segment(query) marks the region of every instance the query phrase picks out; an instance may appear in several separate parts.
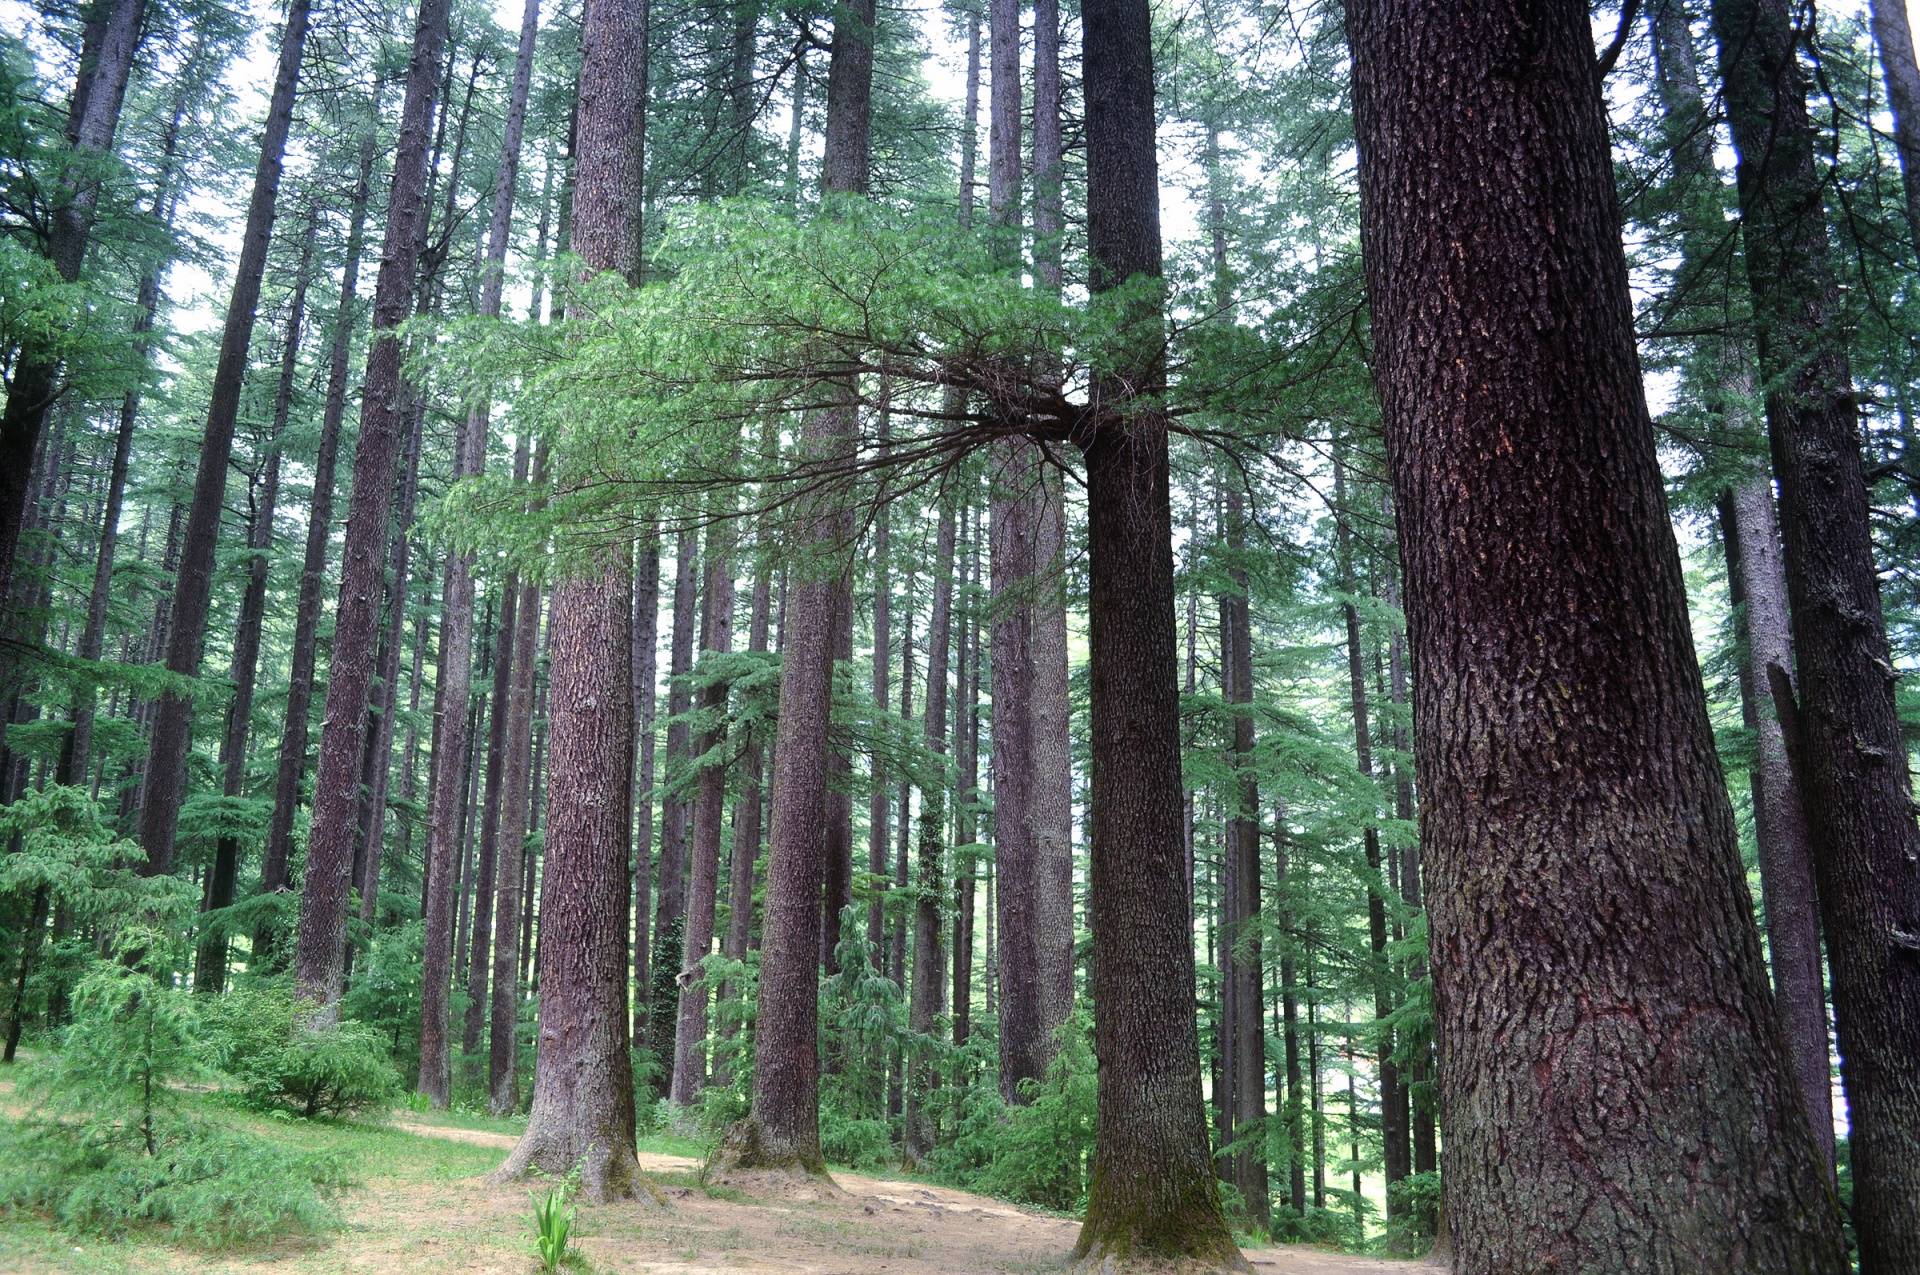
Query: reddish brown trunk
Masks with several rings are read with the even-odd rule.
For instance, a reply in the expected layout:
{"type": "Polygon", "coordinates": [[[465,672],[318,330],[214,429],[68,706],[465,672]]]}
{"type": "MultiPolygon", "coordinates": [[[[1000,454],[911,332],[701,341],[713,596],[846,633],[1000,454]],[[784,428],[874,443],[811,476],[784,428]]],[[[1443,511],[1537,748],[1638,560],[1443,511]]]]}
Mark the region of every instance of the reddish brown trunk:
{"type": "Polygon", "coordinates": [[[1563,0],[1529,9],[1410,0],[1349,0],[1364,248],[1409,626],[1446,1159],[1446,1218],[1459,1270],[1495,1270],[1523,1260],[1584,1271],[1844,1271],[1836,1214],[1786,1067],[1688,626],[1685,590],[1643,393],[1588,6],[1563,0]]]}
{"type": "Polygon", "coordinates": [[[639,548],[635,580],[635,611],[632,661],[636,710],[636,771],[635,786],[638,830],[636,835],[633,928],[633,1046],[636,1051],[649,1050],[650,928],[654,826],[655,738],[657,695],[657,650],[660,573],[660,551],[658,533],[650,531],[639,548]]]}
{"type": "Polygon", "coordinates": [[[498,891],[495,910],[489,1048],[489,1111],[496,1116],[510,1115],[519,1107],[517,1035],[520,996],[523,906],[530,892],[524,887],[532,859],[525,846],[528,827],[534,685],[541,602],[539,585],[522,584],[515,608],[514,648],[522,653],[513,672],[506,709],[500,827],[496,869],[498,891]]]}
{"type": "Polygon", "coordinates": [[[379,613],[379,585],[402,422],[401,350],[395,330],[409,309],[424,217],[429,136],[448,28],[448,0],[421,0],[407,79],[367,363],[344,556],[295,957],[295,980],[299,995],[316,1007],[321,1022],[333,1018],[341,988],[349,868],[352,861],[358,769],[372,684],[379,613]]]}

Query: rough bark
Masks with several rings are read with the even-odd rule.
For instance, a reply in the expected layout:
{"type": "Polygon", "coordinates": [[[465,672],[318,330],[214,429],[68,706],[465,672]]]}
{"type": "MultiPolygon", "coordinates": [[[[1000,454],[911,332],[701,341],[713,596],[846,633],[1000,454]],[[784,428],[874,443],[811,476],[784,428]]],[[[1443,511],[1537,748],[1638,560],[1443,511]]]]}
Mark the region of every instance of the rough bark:
{"type": "Polygon", "coordinates": [[[421,0],[410,58],[374,306],[339,595],[295,955],[297,993],[316,1008],[317,1022],[333,1019],[341,989],[349,869],[352,861],[358,769],[371,690],[379,614],[379,587],[402,422],[401,348],[396,331],[412,300],[421,222],[427,215],[426,190],[429,137],[448,29],[449,0],[421,0]]]}
{"type": "Polygon", "coordinates": [[[1829,253],[1823,191],[1790,12],[1783,0],[1716,0],[1712,6],[1728,118],[1738,157],[1738,190],[1755,332],[1780,508],[1797,683],[1775,687],[1776,708],[1796,722],[1792,751],[1808,817],[1847,1105],[1861,1270],[1869,1275],[1920,1268],[1920,944],[1920,830],[1915,826],[1906,749],[1895,710],[1889,652],[1874,558],[1856,407],[1839,294],[1829,253]]]}
{"type": "MultiPolygon", "coordinates": [[[[1219,1269],[1248,1270],[1227,1229],[1211,1164],[1200,1082],[1193,956],[1182,843],[1180,739],[1167,421],[1153,402],[1164,380],[1160,294],[1135,294],[1113,372],[1094,384],[1095,427],[1083,439],[1089,510],[1092,789],[1089,888],[1094,1047],[1099,1063],[1095,1153],[1086,1216],[1073,1253],[1083,1269],[1097,1269],[1108,1260],[1184,1259],[1219,1269]]],[[[1161,271],[1151,23],[1147,0],[1096,0],[1082,8],[1090,285],[1097,294],[1161,271]]]]}
{"type": "MultiPolygon", "coordinates": [[[[725,720],[729,691],[728,682],[715,680],[701,690],[699,705],[708,723],[695,745],[700,772],[693,818],[693,842],[688,887],[688,907],[681,968],[678,977],[679,999],[671,1099],[677,1106],[692,1103],[706,1079],[705,1053],[710,992],[702,964],[711,951],[714,935],[727,774],[724,753],[729,743],[725,720]]],[[[732,650],[734,587],[727,549],[732,524],[722,520],[710,526],[706,553],[701,652],[723,656],[732,650]]]]}
{"type": "Polygon", "coordinates": [[[666,1097],[672,1084],[672,1043],[677,1033],[677,995],[674,981],[683,963],[686,892],[685,875],[691,812],[686,798],[673,790],[685,776],[691,744],[690,727],[685,717],[692,705],[688,679],[692,670],[698,590],[697,539],[691,531],[682,530],[677,542],[673,624],[670,641],[665,776],[667,787],[661,798],[661,848],[657,875],[649,1017],[646,1039],[655,1059],[657,1096],[666,1097]]]}
{"type": "MultiPolygon", "coordinates": [[[[872,693],[877,715],[889,712],[891,668],[891,583],[889,567],[889,512],[884,502],[873,514],[872,693]]],[[[868,863],[872,895],[868,906],[867,943],[878,952],[884,941],[884,894],[880,884],[886,873],[891,807],[884,748],[877,743],[871,759],[868,863]]]]}
{"type": "MultiPolygon", "coordinates": [[[[286,890],[295,814],[301,800],[310,728],[309,721],[319,623],[329,549],[339,437],[347,394],[358,276],[375,153],[373,129],[362,135],[358,179],[353,191],[339,297],[329,357],[329,375],[315,460],[302,571],[297,594],[287,705],[277,767],[274,800],[263,861],[261,892],[274,893],[286,890]]],[[[273,931],[265,928],[254,935],[255,958],[269,957],[273,931]]],[[[377,85],[371,99],[376,115],[382,88],[377,85]]]]}
{"type": "Polygon", "coordinates": [[[633,1047],[637,1052],[649,1049],[649,995],[651,971],[650,919],[652,903],[657,675],[657,650],[660,582],[660,544],[657,530],[650,530],[638,549],[636,570],[633,663],[636,728],[636,766],[635,791],[637,826],[634,857],[633,970],[634,999],[632,1020],[633,1047]]]}
{"type": "Polygon", "coordinates": [[[488,1073],[489,1111],[497,1117],[511,1114],[518,1109],[518,1012],[520,996],[522,940],[521,921],[526,894],[524,884],[532,856],[526,851],[535,671],[542,593],[537,583],[520,585],[513,644],[521,654],[510,685],[505,732],[505,760],[501,790],[502,812],[496,866],[497,897],[495,906],[488,1073]]]}
{"type": "MultiPolygon", "coordinates": [[[[308,0],[292,0],[288,9],[234,281],[213,380],[208,416],[200,444],[198,466],[174,587],[173,620],[167,647],[166,668],[185,677],[199,676],[233,439],[275,215],[275,205],[308,26],[308,0]]],[[[147,855],[143,873],[157,875],[171,873],[178,814],[184,795],[193,710],[192,696],[163,693],[156,706],[150,738],[148,773],[139,836],[147,855]]]]}
{"type": "MultiPolygon", "coordinates": [[[[953,642],[952,603],[957,523],[951,502],[941,502],[936,530],[933,599],[928,636],[927,686],[923,738],[927,750],[941,769],[938,782],[923,790],[913,911],[909,1028],[916,1037],[933,1037],[945,1000],[945,953],[942,929],[944,898],[942,863],[947,820],[946,779],[948,683],[953,642]]],[[[904,1154],[910,1163],[917,1162],[933,1148],[934,1131],[922,1104],[935,1082],[934,1068],[925,1057],[913,1057],[907,1086],[903,1138],[904,1154]]]]}
{"type": "Polygon", "coordinates": [[[1345,16],[1353,63],[1363,236],[1376,363],[1406,588],[1441,1078],[1447,1224],[1460,1272],[1556,1265],[1584,1271],[1843,1271],[1833,1198],[1791,1087],[1689,632],[1685,591],[1643,394],[1588,6],[1563,0],[1528,9],[1409,0],[1352,0],[1345,16]]]}
{"type": "MultiPolygon", "coordinates": [[[[631,692],[632,572],[629,554],[602,550],[599,565],[555,587],[549,629],[549,719],[552,783],[540,909],[540,1021],[534,1095],[526,1131],[496,1178],[519,1178],[535,1168],[558,1177],[580,1164],[582,1189],[595,1201],[658,1195],[639,1169],[634,1150],[635,1102],[629,1036],[627,925],[630,905],[634,726],[631,692]]],[[[587,269],[633,277],[638,265],[640,150],[633,126],[644,62],[643,0],[589,0],[583,20],[571,245],[587,269]]]]}

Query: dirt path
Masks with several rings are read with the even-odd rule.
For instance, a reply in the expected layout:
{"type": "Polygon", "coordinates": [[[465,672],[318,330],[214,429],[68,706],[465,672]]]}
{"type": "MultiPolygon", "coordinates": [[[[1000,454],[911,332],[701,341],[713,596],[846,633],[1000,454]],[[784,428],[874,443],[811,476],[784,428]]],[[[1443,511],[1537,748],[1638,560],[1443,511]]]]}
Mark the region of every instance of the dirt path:
{"type": "MultiPolygon", "coordinates": [[[[758,1272],[803,1275],[1022,1275],[1061,1269],[1079,1228],[1077,1221],[1022,1210],[1004,1202],[921,1183],[836,1172],[838,1198],[715,1199],[693,1185],[700,1163],[687,1157],[642,1153],[641,1166],[661,1181],[671,1204],[666,1213],[633,1204],[581,1211],[577,1243],[597,1271],[676,1275],[758,1272]]],[[[526,1272],[526,1260],[499,1262],[461,1236],[462,1230],[527,1235],[525,1193],[472,1181],[456,1183],[430,1206],[439,1228],[454,1227],[443,1239],[421,1238],[411,1257],[366,1253],[343,1270],[421,1274],[431,1270],[526,1272]],[[422,1252],[446,1244],[464,1250],[459,1265],[443,1266],[439,1259],[453,1254],[422,1252]]],[[[1427,1275],[1438,1267],[1328,1253],[1300,1246],[1280,1246],[1246,1253],[1258,1275],[1427,1275]]],[[[507,1135],[402,1122],[398,1127],[410,1133],[506,1150],[515,1140],[507,1135]]]]}

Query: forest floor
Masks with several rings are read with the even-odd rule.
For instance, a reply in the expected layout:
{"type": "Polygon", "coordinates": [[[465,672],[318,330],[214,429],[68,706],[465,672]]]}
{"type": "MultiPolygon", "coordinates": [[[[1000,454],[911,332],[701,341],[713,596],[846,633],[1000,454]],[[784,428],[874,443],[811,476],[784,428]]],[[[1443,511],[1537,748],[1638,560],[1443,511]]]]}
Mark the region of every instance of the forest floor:
{"type": "MultiPolygon", "coordinates": [[[[807,1190],[766,1199],[700,1185],[696,1147],[667,1139],[645,1140],[640,1161],[668,1199],[667,1209],[641,1204],[579,1208],[575,1227],[576,1275],[883,1275],[1026,1275],[1062,1269],[1078,1230],[1077,1221],[934,1185],[835,1170],[839,1192],[820,1199],[807,1190]]],[[[489,1186],[485,1178],[515,1141],[511,1125],[483,1119],[401,1113],[390,1125],[274,1123],[258,1126],[276,1138],[346,1155],[361,1179],[341,1200],[345,1229],[328,1236],[288,1240],[264,1249],[214,1254],[139,1240],[113,1243],[63,1236],[32,1216],[0,1214],[0,1274],[173,1275],[532,1275],[536,1271],[529,1197],[524,1188],[489,1186]]],[[[1246,1249],[1257,1275],[1424,1275],[1436,1266],[1323,1252],[1302,1245],[1246,1249]]]]}

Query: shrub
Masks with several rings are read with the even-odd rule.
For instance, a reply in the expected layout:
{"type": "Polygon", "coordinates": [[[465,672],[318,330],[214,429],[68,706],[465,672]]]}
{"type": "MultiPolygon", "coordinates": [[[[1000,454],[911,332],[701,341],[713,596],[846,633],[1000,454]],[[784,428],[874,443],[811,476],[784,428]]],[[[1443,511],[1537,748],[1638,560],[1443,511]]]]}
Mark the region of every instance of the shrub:
{"type": "Polygon", "coordinates": [[[399,1079],[391,1064],[386,1039],[366,1025],[348,1020],[322,1030],[295,1030],[296,1006],[290,994],[280,984],[260,982],[235,988],[209,1007],[209,1041],[214,1064],[239,1082],[245,1102],[258,1108],[286,1110],[303,1117],[363,1115],[386,1112],[400,1097],[399,1079]]]}
{"type": "Polygon", "coordinates": [[[1094,1145],[1097,1079],[1083,1010],[1061,1027],[1056,1055],[1043,1082],[1026,1082],[1027,1106],[1009,1109],[994,1157],[979,1177],[979,1187],[991,1194],[1060,1211],[1078,1211],[1085,1199],[1088,1168],[1094,1145]]]}
{"type": "Polygon", "coordinates": [[[112,1236],[152,1226],[168,1237],[213,1246],[264,1240],[290,1231],[326,1229],[336,1223],[330,1197],[345,1182],[338,1166],[328,1158],[289,1154],[254,1134],[218,1127],[183,1114],[177,1082],[208,1076],[194,998],[147,973],[138,962],[100,960],[74,990],[72,1023],[63,1034],[62,1048],[22,1083],[21,1092],[36,1102],[36,1114],[0,1133],[0,1197],[17,1207],[44,1210],[68,1230],[112,1236]]]}

